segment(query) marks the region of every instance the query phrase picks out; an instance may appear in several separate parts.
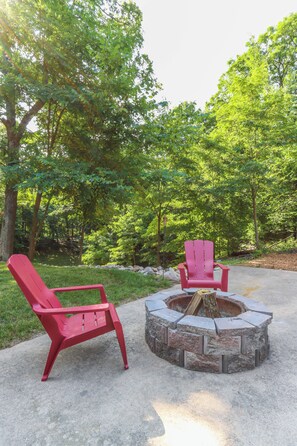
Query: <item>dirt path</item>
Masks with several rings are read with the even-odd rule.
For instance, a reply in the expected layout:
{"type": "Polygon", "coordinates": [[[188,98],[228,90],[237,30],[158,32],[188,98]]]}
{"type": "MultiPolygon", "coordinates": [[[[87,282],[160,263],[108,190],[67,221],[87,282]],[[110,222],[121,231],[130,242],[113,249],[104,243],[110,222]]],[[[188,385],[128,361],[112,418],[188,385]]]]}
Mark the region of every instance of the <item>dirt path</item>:
{"type": "Polygon", "coordinates": [[[297,251],[292,253],[276,253],[268,254],[256,259],[248,261],[242,264],[244,266],[258,267],[274,269],[286,270],[297,271],[297,251]]]}

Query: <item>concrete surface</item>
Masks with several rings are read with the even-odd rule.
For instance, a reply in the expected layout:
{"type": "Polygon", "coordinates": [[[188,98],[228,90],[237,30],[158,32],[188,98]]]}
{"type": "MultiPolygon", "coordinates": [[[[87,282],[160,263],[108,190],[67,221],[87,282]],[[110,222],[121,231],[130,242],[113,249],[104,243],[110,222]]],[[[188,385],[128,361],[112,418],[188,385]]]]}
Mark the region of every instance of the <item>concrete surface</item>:
{"type": "Polygon", "coordinates": [[[48,381],[44,383],[40,381],[49,345],[49,338],[44,335],[0,352],[0,444],[4,446],[46,445],[151,446],[297,446],[297,375],[296,371],[297,335],[297,272],[282,271],[241,267],[232,267],[230,273],[230,290],[264,303],[274,312],[274,319],[269,328],[271,348],[270,358],[254,370],[228,375],[219,375],[190,371],[170,364],[151,353],[144,340],[144,326],[145,322],[144,299],[123,305],[117,309],[125,332],[130,368],[127,372],[123,370],[119,351],[114,332],[63,351],[58,357],[48,381]]]}

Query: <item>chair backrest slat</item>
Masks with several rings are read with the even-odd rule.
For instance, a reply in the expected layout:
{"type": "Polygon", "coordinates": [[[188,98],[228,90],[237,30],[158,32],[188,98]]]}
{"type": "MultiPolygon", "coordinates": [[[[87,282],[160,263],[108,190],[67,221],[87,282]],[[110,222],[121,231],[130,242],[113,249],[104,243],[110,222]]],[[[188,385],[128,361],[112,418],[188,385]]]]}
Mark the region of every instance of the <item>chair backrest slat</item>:
{"type": "Polygon", "coordinates": [[[213,279],[213,274],[214,252],[213,242],[206,240],[189,240],[185,242],[185,247],[186,263],[187,263],[189,279],[213,279]]]}
{"type": "MultiPolygon", "coordinates": [[[[8,267],[23,293],[31,306],[32,308],[34,304],[38,304],[43,308],[59,308],[61,305],[57,297],[45,284],[27,257],[27,256],[20,254],[13,254],[7,262],[8,267]]],[[[65,315],[47,315],[47,316],[38,317],[51,338],[56,337],[57,332],[61,332],[65,322],[65,315]]]]}

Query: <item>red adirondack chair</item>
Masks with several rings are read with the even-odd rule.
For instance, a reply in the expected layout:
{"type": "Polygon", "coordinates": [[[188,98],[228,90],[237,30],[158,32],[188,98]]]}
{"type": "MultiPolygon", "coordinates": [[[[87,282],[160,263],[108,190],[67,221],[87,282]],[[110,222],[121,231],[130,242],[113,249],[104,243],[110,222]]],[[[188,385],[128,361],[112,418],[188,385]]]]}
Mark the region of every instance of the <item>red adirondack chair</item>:
{"type": "Polygon", "coordinates": [[[210,288],[219,289],[223,291],[228,291],[228,274],[229,268],[226,266],[218,263],[214,263],[214,246],[212,241],[204,240],[190,240],[185,242],[185,250],[186,262],[179,264],[178,268],[180,272],[181,285],[182,289],[187,288],[210,288]],[[214,268],[218,267],[222,269],[221,280],[214,280],[214,268]]]}
{"type": "Polygon", "coordinates": [[[122,326],[113,304],[108,302],[106,296],[104,288],[102,284],[49,289],[45,284],[29,260],[25,255],[16,254],[11,256],[7,263],[8,267],[36,315],[37,315],[52,341],[44,371],[41,381],[46,381],[48,377],[59,352],[64,349],[111,331],[115,329],[124,362],[124,369],[128,368],[126,349],[122,326]],[[62,307],[55,293],[60,292],[75,291],[79,290],[84,291],[98,288],[102,303],[94,305],[75,307],[62,307]],[[67,318],[66,315],[73,315],[67,318]]]}

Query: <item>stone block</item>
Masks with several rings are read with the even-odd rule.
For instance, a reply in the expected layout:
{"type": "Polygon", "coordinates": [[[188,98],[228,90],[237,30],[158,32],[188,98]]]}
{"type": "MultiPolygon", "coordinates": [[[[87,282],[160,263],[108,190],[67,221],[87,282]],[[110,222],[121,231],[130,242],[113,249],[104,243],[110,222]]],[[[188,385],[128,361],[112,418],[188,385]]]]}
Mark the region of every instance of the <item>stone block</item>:
{"type": "Polygon", "coordinates": [[[185,351],[185,357],[184,359],[185,363],[184,367],[187,369],[192,370],[206,372],[218,373],[222,373],[222,356],[202,355],[196,354],[191,352],[185,351]]]}
{"type": "Polygon", "coordinates": [[[254,352],[247,355],[241,355],[243,354],[235,355],[229,355],[223,356],[223,372],[226,373],[232,373],[239,372],[245,370],[251,370],[255,368],[256,364],[255,356],[255,352],[254,352]]]}
{"type": "Polygon", "coordinates": [[[203,335],[207,334],[211,336],[216,336],[216,327],[213,319],[197,316],[193,316],[189,315],[182,318],[177,324],[177,329],[185,332],[189,332],[203,335]]]}
{"type": "Polygon", "coordinates": [[[155,354],[161,358],[166,360],[173,364],[183,367],[184,365],[184,354],[183,350],[178,349],[171,347],[170,347],[166,344],[159,342],[156,338],[155,343],[155,354]]]}
{"type": "Polygon", "coordinates": [[[259,349],[259,364],[260,364],[266,360],[269,356],[270,346],[268,341],[267,343],[263,344],[259,349]]]}
{"type": "Polygon", "coordinates": [[[167,293],[158,292],[146,298],[145,302],[152,301],[156,301],[161,300],[165,301],[171,294],[172,293],[167,293]]]}
{"type": "Polygon", "coordinates": [[[147,316],[149,320],[158,323],[167,327],[176,328],[176,325],[179,320],[185,316],[181,313],[167,308],[163,308],[165,309],[157,310],[152,312],[147,316]]]}
{"type": "Polygon", "coordinates": [[[192,333],[183,332],[176,330],[168,329],[168,346],[182,349],[198,354],[202,354],[203,346],[203,336],[192,333]]]}
{"type": "Polygon", "coordinates": [[[151,336],[154,338],[156,338],[161,342],[167,343],[167,327],[158,323],[156,322],[158,321],[154,321],[151,319],[147,318],[145,331],[151,336]]]}
{"type": "Polygon", "coordinates": [[[192,295],[193,294],[197,291],[198,291],[199,288],[183,288],[183,291],[188,294],[192,295]]]}
{"type": "Polygon", "coordinates": [[[248,322],[244,320],[242,320],[239,315],[238,317],[234,317],[216,318],[214,320],[216,326],[217,332],[219,335],[221,334],[229,336],[233,336],[245,334],[249,333],[251,331],[255,331],[255,327],[248,322]]]}
{"type": "Polygon", "coordinates": [[[273,313],[262,303],[246,297],[237,295],[232,295],[231,299],[240,302],[242,302],[246,308],[247,312],[248,310],[266,314],[273,316],[273,313]]]}
{"type": "Polygon", "coordinates": [[[243,320],[253,325],[258,328],[262,328],[267,326],[267,325],[271,323],[272,319],[272,316],[267,314],[255,312],[256,311],[247,311],[247,312],[240,314],[238,317],[243,320]]]}
{"type": "Polygon", "coordinates": [[[235,355],[241,353],[241,336],[215,336],[217,337],[204,336],[204,355],[235,355]]]}
{"type": "Polygon", "coordinates": [[[147,344],[152,352],[155,353],[155,337],[152,336],[148,330],[146,330],[145,333],[145,339],[147,344]]]}
{"type": "Polygon", "coordinates": [[[256,330],[256,332],[249,335],[243,335],[242,338],[242,354],[246,354],[251,353],[262,348],[264,346],[268,344],[268,340],[267,327],[258,330],[256,330]]]}
{"type": "Polygon", "coordinates": [[[182,293],[182,292],[181,288],[176,288],[178,289],[172,290],[173,289],[166,291],[167,290],[161,291],[160,291],[146,298],[146,301],[157,300],[164,300],[164,301],[170,297],[177,295],[182,293]]]}
{"type": "Polygon", "coordinates": [[[219,291],[216,292],[216,295],[219,297],[225,297],[232,298],[233,294],[234,295],[236,294],[232,292],[224,292],[219,290],[219,291]]]}
{"type": "Polygon", "coordinates": [[[162,300],[154,300],[150,301],[146,301],[145,303],[146,311],[150,312],[162,309],[167,308],[167,307],[166,303],[162,300]]]}

